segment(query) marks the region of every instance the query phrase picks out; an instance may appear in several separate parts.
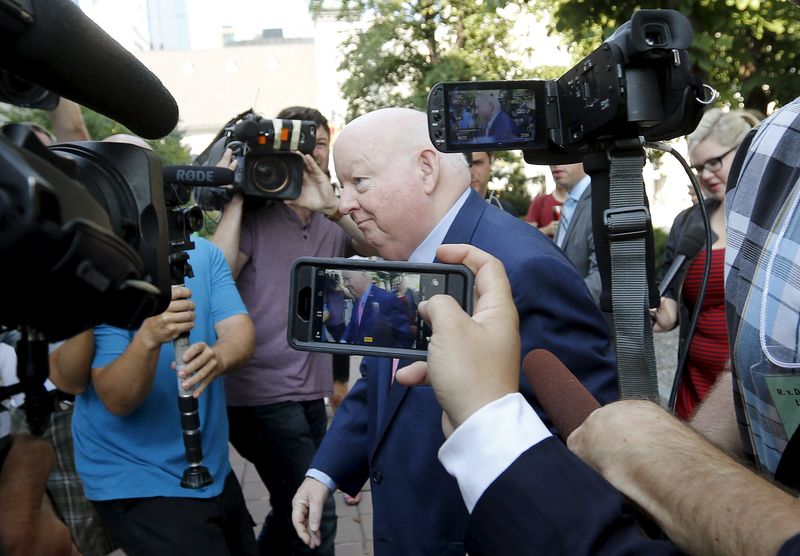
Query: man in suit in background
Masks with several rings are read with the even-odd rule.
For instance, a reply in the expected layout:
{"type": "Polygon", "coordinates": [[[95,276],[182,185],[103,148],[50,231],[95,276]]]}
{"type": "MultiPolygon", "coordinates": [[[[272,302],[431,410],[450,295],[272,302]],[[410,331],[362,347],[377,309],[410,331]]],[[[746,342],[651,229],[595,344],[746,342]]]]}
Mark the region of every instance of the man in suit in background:
{"type": "Polygon", "coordinates": [[[507,212],[513,216],[518,217],[519,215],[513,205],[507,201],[495,196],[495,192],[489,190],[489,184],[492,174],[492,168],[495,157],[493,152],[486,152],[478,151],[464,154],[469,166],[471,178],[470,185],[478,194],[490,203],[507,212]]]}
{"type": "Polygon", "coordinates": [[[344,343],[409,348],[413,342],[408,321],[398,298],[392,294],[374,284],[367,272],[359,270],[343,271],[343,285],[353,298],[353,308],[348,325],[340,341],[344,343]]]}
{"type": "Polygon", "coordinates": [[[561,210],[561,216],[556,233],[556,243],[574,265],[585,282],[594,299],[598,305],[602,287],[601,280],[595,256],[592,225],[591,180],[584,170],[582,162],[577,164],[551,165],[550,169],[557,186],[563,187],[568,193],[561,210]]]}
{"type": "MultiPolygon", "coordinates": [[[[470,177],[463,155],[438,153],[430,142],[425,113],[396,108],[372,112],[354,120],[342,133],[334,150],[337,172],[343,188],[340,211],[351,216],[368,241],[385,259],[432,262],[441,243],[470,243],[499,257],[509,274],[520,319],[521,353],[540,347],[552,351],[580,375],[579,379],[604,403],[617,397],[616,369],[606,324],[582,280],[552,242],[522,221],[492,208],[469,187],[470,177]]],[[[300,537],[312,547],[319,543],[319,513],[324,501],[337,486],[352,496],[370,478],[374,510],[373,535],[376,555],[464,554],[463,537],[468,517],[456,484],[437,460],[437,451],[444,440],[441,428],[441,410],[430,388],[408,388],[393,382],[393,369],[405,366],[385,358],[364,358],[361,378],[344,400],[293,502],[293,521],[300,537]]],[[[518,385],[528,401],[549,424],[524,377],[518,385]]]]}

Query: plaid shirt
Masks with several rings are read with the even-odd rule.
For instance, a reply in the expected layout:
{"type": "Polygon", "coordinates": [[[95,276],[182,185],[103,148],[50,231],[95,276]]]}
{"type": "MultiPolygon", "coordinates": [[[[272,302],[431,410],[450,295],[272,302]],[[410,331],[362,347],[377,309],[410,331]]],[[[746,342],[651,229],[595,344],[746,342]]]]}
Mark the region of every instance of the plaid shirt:
{"type": "Polygon", "coordinates": [[[798,209],[800,194],[800,97],[774,114],[750,134],[743,145],[750,144],[748,149],[740,148],[729,177],[725,201],[728,230],[725,267],[727,315],[734,380],[734,398],[744,451],[754,457],[765,474],[773,476],[784,449],[800,418],[800,213],[798,209]]]}

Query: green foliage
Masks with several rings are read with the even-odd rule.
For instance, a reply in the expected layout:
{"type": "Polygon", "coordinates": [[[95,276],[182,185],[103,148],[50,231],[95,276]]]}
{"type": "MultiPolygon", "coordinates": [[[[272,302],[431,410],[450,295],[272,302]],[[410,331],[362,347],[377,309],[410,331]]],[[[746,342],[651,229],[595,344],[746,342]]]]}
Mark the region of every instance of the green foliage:
{"type": "Polygon", "coordinates": [[[660,273],[663,263],[665,250],[668,236],[668,232],[662,229],[663,228],[653,227],[654,237],[654,246],[655,264],[656,276],[660,273]]]}
{"type": "MultiPolygon", "coordinates": [[[[180,144],[183,134],[176,128],[168,135],[161,139],[147,141],[159,156],[163,165],[186,164],[190,163],[191,157],[187,148],[180,144]]],[[[122,133],[128,134],[132,133],[126,127],[111,119],[86,108],[81,108],[85,124],[90,136],[94,139],[102,139],[111,135],[122,133]]],[[[21,108],[8,105],[0,105],[0,120],[6,120],[10,122],[31,122],[40,124],[47,129],[52,130],[51,122],[46,111],[21,108]]]]}
{"type": "Polygon", "coordinates": [[[629,19],[635,10],[645,8],[669,8],[678,10],[689,18],[695,35],[690,55],[701,78],[719,90],[723,101],[734,106],[757,109],[764,114],[769,103],[773,101],[783,104],[800,95],[800,80],[798,76],[797,36],[800,31],[800,9],[787,0],[553,0],[543,5],[551,11],[552,29],[565,36],[577,58],[585,55],[596,48],[619,25],[629,19]]]}
{"type": "MultiPolygon", "coordinates": [[[[351,36],[344,44],[344,59],[340,68],[350,75],[343,85],[342,93],[349,103],[348,117],[352,118],[368,111],[389,106],[402,106],[424,109],[429,89],[435,82],[451,80],[492,79],[517,79],[525,77],[520,61],[525,53],[512,49],[514,17],[508,15],[533,9],[525,0],[493,0],[475,1],[439,0],[343,0],[340,16],[346,18],[366,17],[369,23],[366,29],[351,36]]],[[[311,10],[320,11],[323,0],[311,0],[311,10]]]]}

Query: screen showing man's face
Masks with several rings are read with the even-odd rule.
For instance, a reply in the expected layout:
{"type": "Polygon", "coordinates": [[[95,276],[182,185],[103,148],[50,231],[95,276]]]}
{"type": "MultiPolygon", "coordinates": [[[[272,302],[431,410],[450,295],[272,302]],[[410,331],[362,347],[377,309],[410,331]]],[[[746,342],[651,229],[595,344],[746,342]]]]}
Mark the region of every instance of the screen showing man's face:
{"type": "Polygon", "coordinates": [[[536,94],[532,88],[477,90],[470,85],[459,86],[450,88],[447,94],[448,118],[448,142],[453,145],[460,146],[499,142],[511,148],[516,144],[531,143],[536,137],[536,112],[535,108],[536,94]]]}

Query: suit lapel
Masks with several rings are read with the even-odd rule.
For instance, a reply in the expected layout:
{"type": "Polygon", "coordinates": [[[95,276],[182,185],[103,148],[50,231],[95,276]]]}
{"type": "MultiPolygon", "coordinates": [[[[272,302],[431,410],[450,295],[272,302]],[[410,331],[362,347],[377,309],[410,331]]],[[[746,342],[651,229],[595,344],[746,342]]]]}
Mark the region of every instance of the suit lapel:
{"type": "MultiPolygon", "coordinates": [[[[376,440],[370,455],[371,458],[377,451],[386,432],[398,409],[410,388],[396,383],[392,384],[391,380],[392,366],[392,359],[388,358],[382,358],[379,370],[378,385],[378,393],[379,407],[384,407],[383,411],[379,411],[381,417],[378,427],[378,432],[376,436],[376,440]]],[[[398,369],[410,364],[411,360],[399,360],[398,369]]]]}
{"type": "Polygon", "coordinates": [[[576,228],[575,223],[580,221],[582,214],[586,209],[587,204],[586,199],[591,198],[591,184],[583,193],[576,206],[570,221],[570,224],[566,232],[562,246],[562,250],[566,250],[572,237],[575,233],[576,228]]]}
{"type": "Polygon", "coordinates": [[[444,244],[465,243],[471,243],[478,223],[488,205],[489,204],[476,193],[472,190],[456,216],[442,243],[444,244]]]}

